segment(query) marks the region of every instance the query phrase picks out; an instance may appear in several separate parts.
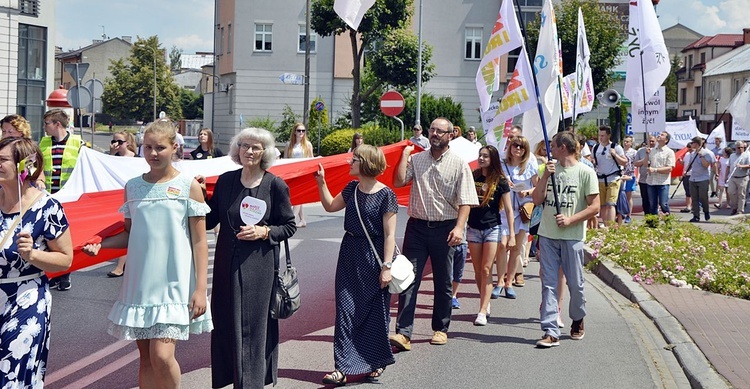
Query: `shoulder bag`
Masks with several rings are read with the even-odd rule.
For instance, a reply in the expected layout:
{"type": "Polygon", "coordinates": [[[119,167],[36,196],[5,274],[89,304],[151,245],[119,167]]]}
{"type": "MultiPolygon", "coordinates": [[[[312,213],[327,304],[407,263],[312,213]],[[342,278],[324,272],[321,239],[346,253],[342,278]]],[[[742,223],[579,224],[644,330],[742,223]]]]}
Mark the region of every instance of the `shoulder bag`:
{"type": "MultiPolygon", "coordinates": [[[[389,284],[388,287],[390,293],[401,293],[413,283],[415,278],[414,265],[403,255],[400,252],[396,244],[395,249],[396,254],[392,260],[391,273],[392,279],[389,284]]],[[[354,189],[354,197],[355,207],[361,224],[373,252],[377,259],[378,263],[382,269],[383,264],[379,255],[371,239],[361,216],[357,200],[358,184],[354,189]]]]}
{"type": "Polygon", "coordinates": [[[286,261],[286,268],[280,269],[278,256],[275,262],[276,266],[275,273],[276,278],[274,286],[273,299],[271,303],[270,314],[273,319],[285,319],[290,317],[300,308],[300,292],[296,268],[292,266],[290,256],[288,241],[284,239],[283,244],[285,249],[286,261]]]}
{"type": "MultiPolygon", "coordinates": [[[[527,202],[522,205],[518,199],[519,194],[514,193],[512,194],[516,202],[516,203],[521,220],[524,223],[529,223],[532,219],[533,212],[534,210],[534,206],[533,202],[527,202]]],[[[506,163],[505,168],[508,174],[508,179],[511,183],[511,174],[506,163]]]]}

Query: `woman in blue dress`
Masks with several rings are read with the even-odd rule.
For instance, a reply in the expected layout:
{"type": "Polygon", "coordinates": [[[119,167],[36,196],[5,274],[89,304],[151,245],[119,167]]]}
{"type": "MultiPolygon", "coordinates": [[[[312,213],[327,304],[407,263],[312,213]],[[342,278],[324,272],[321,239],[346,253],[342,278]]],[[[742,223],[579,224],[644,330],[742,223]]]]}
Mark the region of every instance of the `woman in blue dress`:
{"type": "Polygon", "coordinates": [[[144,156],[151,170],[128,181],[125,188],[125,204],[120,208],[125,217],[124,231],[117,235],[85,245],[83,251],[91,255],[97,255],[100,248],[128,248],[126,269],[120,294],[109,314],[109,333],[121,340],[135,340],[139,351],[139,383],[141,387],[149,385],[161,388],[178,388],[180,384],[180,367],[174,355],[177,340],[187,340],[190,333],[197,334],[211,331],[213,327],[207,303],[207,278],[208,256],[205,215],[211,210],[205,203],[200,185],[192,177],[181,173],[174,168],[171,161],[178,149],[175,132],[169,120],[159,120],[146,127],[143,143],[144,156]]]}
{"type": "Polygon", "coordinates": [[[395,363],[388,338],[390,294],[387,287],[391,280],[390,265],[394,256],[396,220],[398,206],[395,194],[392,190],[376,179],[386,169],[386,160],[381,150],[373,146],[363,144],[356,148],[350,162],[350,175],[358,177],[358,181],[350,181],[340,194],[333,197],[326,184],[324,168],[320,165],[316,176],[322,205],[327,212],[336,212],[346,208],[344,224],[345,233],[341,245],[335,279],[336,313],[334,336],[334,354],[335,370],[323,378],[323,383],[343,385],[347,382],[347,375],[367,374],[369,378],[377,378],[382,374],[386,366],[395,363]],[[368,241],[357,213],[355,198],[365,225],[383,263],[381,267],[368,241]]]}
{"type": "Polygon", "coordinates": [[[72,262],[73,252],[68,222],[61,205],[46,192],[41,191],[32,185],[43,171],[43,156],[35,142],[25,138],[4,138],[0,144],[0,227],[0,307],[4,307],[0,315],[0,386],[17,388],[42,388],[45,373],[49,345],[51,296],[45,271],[55,272],[67,270],[72,262]],[[20,176],[17,167],[22,159],[29,163],[21,163],[20,176]],[[19,199],[19,180],[21,186],[19,199]]]}

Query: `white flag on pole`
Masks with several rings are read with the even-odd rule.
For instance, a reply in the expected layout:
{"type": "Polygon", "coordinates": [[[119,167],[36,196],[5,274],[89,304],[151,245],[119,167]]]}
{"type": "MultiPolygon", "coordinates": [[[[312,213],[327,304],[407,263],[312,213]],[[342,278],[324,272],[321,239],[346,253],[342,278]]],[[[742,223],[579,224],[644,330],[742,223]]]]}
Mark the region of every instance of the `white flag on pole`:
{"type": "Polygon", "coordinates": [[[375,4],[375,0],[335,0],[333,8],[334,10],[352,29],[357,30],[366,12],[375,4]]]}
{"type": "MultiPolygon", "coordinates": [[[[534,61],[534,71],[536,75],[548,136],[556,134],[561,115],[561,109],[560,94],[558,90],[561,71],[560,67],[561,61],[558,49],[558,39],[555,13],[550,0],[545,0],[541,15],[541,24],[536,54],[534,61]]],[[[544,138],[538,111],[531,110],[524,113],[523,120],[523,134],[529,141],[532,148],[544,138]]]]}
{"type": "Polygon", "coordinates": [[[500,123],[519,115],[536,107],[537,103],[535,96],[532,72],[527,53],[524,47],[522,47],[512,77],[508,84],[505,94],[499,104],[494,120],[496,123],[500,123]]]}
{"type": "Polygon", "coordinates": [[[643,108],[646,103],[656,92],[670,73],[671,67],[669,56],[658,20],[651,0],[631,0],[630,5],[628,36],[628,56],[626,64],[626,80],[624,90],[624,94],[632,103],[635,109],[643,108]]]}
{"type": "MultiPolygon", "coordinates": [[[[706,144],[708,149],[715,147],[714,142],[715,138],[719,137],[722,141],[719,147],[722,149],[727,146],[726,138],[726,134],[725,128],[723,122],[720,122],[717,127],[713,130],[711,132],[706,140],[706,144]]],[[[718,155],[715,157],[719,157],[718,155]]]]}
{"type": "Polygon", "coordinates": [[[475,80],[480,102],[480,109],[482,113],[488,110],[493,92],[498,91],[500,84],[500,57],[523,45],[523,37],[513,8],[513,4],[512,0],[503,0],[489,40],[484,52],[484,56],[481,61],[477,72],[475,80]]]}
{"type": "Polygon", "coordinates": [[[579,6],[578,11],[578,34],[577,45],[576,68],[576,80],[575,87],[576,103],[575,114],[589,112],[593,109],[594,96],[593,79],[590,64],[590,51],[587,39],[583,15],[581,8],[579,6]]]}
{"type": "Polygon", "coordinates": [[[731,113],[733,122],[738,124],[740,128],[750,129],[750,81],[748,79],[729,104],[727,110],[731,113]]]}

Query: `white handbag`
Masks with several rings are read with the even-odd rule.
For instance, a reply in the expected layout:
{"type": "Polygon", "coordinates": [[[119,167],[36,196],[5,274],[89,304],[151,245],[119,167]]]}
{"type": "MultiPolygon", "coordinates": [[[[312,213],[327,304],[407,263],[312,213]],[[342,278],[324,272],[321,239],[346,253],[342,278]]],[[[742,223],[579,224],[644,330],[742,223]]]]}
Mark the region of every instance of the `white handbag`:
{"type": "MultiPolygon", "coordinates": [[[[406,289],[414,282],[415,276],[414,265],[403,255],[400,252],[397,245],[395,246],[396,254],[392,260],[391,273],[392,280],[389,282],[388,288],[390,293],[401,293],[406,289]]],[[[360,222],[368,240],[381,268],[382,268],[383,264],[379,255],[371,239],[364,223],[362,219],[358,204],[357,198],[358,186],[354,190],[354,198],[355,206],[360,222]]]]}

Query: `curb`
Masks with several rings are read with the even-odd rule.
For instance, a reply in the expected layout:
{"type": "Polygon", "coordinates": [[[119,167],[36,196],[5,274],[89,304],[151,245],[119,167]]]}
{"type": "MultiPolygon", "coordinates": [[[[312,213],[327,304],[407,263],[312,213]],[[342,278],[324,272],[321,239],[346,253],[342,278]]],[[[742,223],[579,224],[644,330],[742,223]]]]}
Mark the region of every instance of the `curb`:
{"type": "MultiPolygon", "coordinates": [[[[598,277],[623,296],[640,307],[641,311],[654,322],[668,344],[665,348],[673,352],[693,388],[733,388],[730,384],[717,372],[680,323],[669,311],[638,283],[633,281],[631,276],[624,270],[611,261],[600,258],[599,262],[592,270],[598,277]]],[[[593,260],[593,251],[590,247],[585,246],[584,266],[593,260]]]]}

